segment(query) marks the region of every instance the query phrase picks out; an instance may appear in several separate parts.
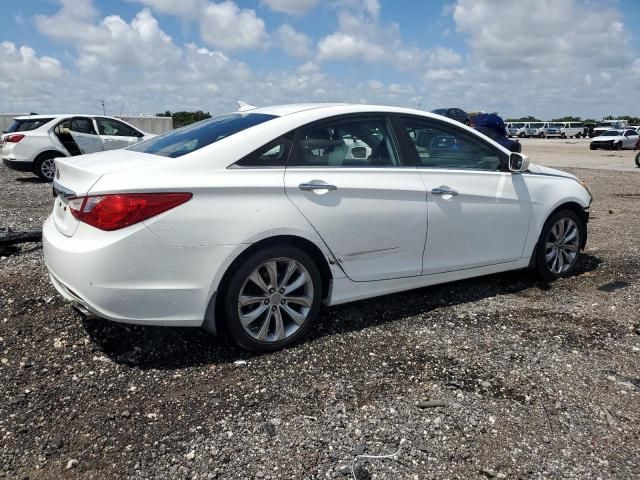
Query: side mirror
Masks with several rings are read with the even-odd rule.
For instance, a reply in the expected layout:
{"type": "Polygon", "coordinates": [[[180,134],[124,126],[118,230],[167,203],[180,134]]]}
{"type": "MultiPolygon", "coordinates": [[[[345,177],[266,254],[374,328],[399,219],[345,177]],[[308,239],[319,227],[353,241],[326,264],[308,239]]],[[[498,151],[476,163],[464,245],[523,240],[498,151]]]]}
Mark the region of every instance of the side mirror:
{"type": "Polygon", "coordinates": [[[529,161],[528,157],[520,153],[512,152],[509,157],[508,168],[510,172],[517,173],[521,173],[527,170],[529,166],[529,161]]]}

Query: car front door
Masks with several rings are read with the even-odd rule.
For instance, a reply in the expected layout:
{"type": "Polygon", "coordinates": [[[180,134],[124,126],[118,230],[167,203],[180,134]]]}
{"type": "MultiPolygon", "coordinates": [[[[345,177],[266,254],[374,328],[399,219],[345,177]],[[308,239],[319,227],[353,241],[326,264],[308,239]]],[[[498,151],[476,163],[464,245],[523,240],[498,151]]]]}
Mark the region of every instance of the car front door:
{"type": "Polygon", "coordinates": [[[401,135],[405,134],[404,141],[412,146],[419,172],[426,187],[429,219],[427,240],[423,261],[423,274],[431,274],[503,263],[517,260],[522,257],[531,215],[532,205],[527,187],[522,176],[504,170],[507,154],[472,133],[436,120],[407,117],[402,119],[401,135]]]}
{"type": "Polygon", "coordinates": [[[626,148],[634,148],[639,138],[637,132],[633,130],[626,130],[624,135],[623,142],[623,147],[626,148]]]}
{"type": "Polygon", "coordinates": [[[99,117],[95,118],[104,150],[110,150],[124,148],[139,142],[143,134],[124,123],[114,119],[99,117]]]}
{"type": "Polygon", "coordinates": [[[308,220],[329,248],[348,277],[355,281],[368,281],[420,275],[427,227],[427,210],[424,185],[415,167],[404,165],[389,119],[384,115],[344,116],[303,127],[296,132],[296,141],[285,172],[285,188],[287,196],[308,220]]]}
{"type": "Polygon", "coordinates": [[[91,119],[87,117],[73,117],[69,123],[68,132],[71,136],[81,154],[95,153],[96,152],[102,151],[102,143],[100,138],[95,130],[94,125],[91,119]]]}

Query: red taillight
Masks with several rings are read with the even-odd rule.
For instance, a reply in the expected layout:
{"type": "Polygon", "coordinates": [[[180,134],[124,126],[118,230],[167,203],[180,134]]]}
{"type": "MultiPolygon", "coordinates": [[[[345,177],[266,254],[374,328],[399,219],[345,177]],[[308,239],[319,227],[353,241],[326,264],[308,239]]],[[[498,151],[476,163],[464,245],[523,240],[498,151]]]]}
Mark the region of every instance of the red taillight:
{"type": "Polygon", "coordinates": [[[4,137],[4,142],[7,143],[17,143],[22,140],[25,136],[26,135],[20,134],[11,134],[4,137]]]}
{"type": "Polygon", "coordinates": [[[152,217],[177,206],[187,201],[192,197],[192,193],[172,193],[144,193],[110,194],[70,198],[69,203],[70,210],[74,217],[83,222],[102,230],[111,231],[126,227],[152,217]]]}

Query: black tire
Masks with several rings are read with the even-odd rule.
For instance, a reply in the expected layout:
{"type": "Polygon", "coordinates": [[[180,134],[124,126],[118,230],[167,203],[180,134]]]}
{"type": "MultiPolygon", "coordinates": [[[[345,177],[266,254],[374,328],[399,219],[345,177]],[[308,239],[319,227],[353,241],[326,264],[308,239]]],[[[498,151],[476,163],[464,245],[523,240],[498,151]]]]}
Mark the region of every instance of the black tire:
{"type": "Polygon", "coordinates": [[[53,159],[62,156],[62,155],[56,152],[45,152],[36,157],[33,166],[33,173],[42,179],[50,182],[54,180],[55,171],[48,168],[53,159]]]}
{"type": "Polygon", "coordinates": [[[586,226],[581,218],[574,212],[570,210],[561,210],[550,216],[545,223],[542,230],[532,258],[531,265],[539,277],[543,280],[548,282],[571,275],[575,269],[575,266],[580,255],[580,250],[586,237],[586,226]],[[575,258],[567,270],[560,273],[553,272],[546,263],[546,244],[549,237],[550,230],[562,219],[569,219],[576,223],[579,234],[578,243],[579,247],[575,258]]]}
{"type": "Polygon", "coordinates": [[[638,168],[640,168],[640,151],[637,155],[636,153],[635,159],[635,163],[638,168]]]}
{"type": "Polygon", "coordinates": [[[566,139],[566,135],[565,133],[561,133],[561,137],[562,139],[566,139]]]}
{"type": "Polygon", "coordinates": [[[243,261],[232,274],[224,293],[224,309],[228,331],[236,343],[241,347],[254,353],[266,353],[292,346],[305,338],[315,322],[321,306],[322,298],[322,278],[319,268],[308,254],[296,247],[283,245],[279,246],[268,247],[252,254],[243,261]],[[242,325],[240,319],[238,302],[242,289],[250,275],[259,267],[270,260],[284,258],[294,260],[303,266],[309,274],[313,288],[313,301],[304,321],[293,334],[279,341],[261,341],[251,336],[242,325]]]}
{"type": "Polygon", "coordinates": [[[614,147],[615,150],[622,150],[622,142],[619,142],[615,144],[614,147]]]}
{"type": "Polygon", "coordinates": [[[592,145],[590,145],[590,150],[596,150],[596,147],[592,145]]]}
{"type": "Polygon", "coordinates": [[[577,133],[575,136],[576,139],[580,139],[582,137],[581,133],[577,133]]]}

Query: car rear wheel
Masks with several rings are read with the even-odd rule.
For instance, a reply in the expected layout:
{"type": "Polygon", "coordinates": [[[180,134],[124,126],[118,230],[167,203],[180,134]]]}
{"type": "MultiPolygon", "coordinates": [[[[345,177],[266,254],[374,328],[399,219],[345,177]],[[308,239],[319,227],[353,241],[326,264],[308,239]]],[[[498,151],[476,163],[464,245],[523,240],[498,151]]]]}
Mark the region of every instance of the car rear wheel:
{"type": "Polygon", "coordinates": [[[619,142],[614,145],[615,150],[621,150],[622,148],[622,142],[619,142]]]}
{"type": "Polygon", "coordinates": [[[581,133],[577,133],[575,136],[576,139],[578,139],[582,137],[581,133]]]}
{"type": "Polygon", "coordinates": [[[39,177],[44,180],[53,181],[55,174],[55,163],[54,158],[60,155],[53,153],[45,153],[36,158],[33,168],[33,172],[39,177]]]}
{"type": "Polygon", "coordinates": [[[636,166],[640,168],[640,151],[637,155],[636,153],[635,160],[635,162],[636,166]]]}
{"type": "Polygon", "coordinates": [[[304,338],[312,326],[319,312],[322,295],[322,280],[320,272],[313,260],[304,252],[295,247],[277,246],[268,248],[250,255],[232,275],[225,297],[225,310],[228,329],[232,337],[242,348],[259,353],[274,351],[295,344],[304,338]]]}
{"type": "Polygon", "coordinates": [[[551,216],[544,225],[536,247],[534,268],[543,280],[550,281],[566,276],[572,273],[579,255],[585,230],[584,222],[580,219],[576,213],[570,210],[562,210],[551,216]]]}

